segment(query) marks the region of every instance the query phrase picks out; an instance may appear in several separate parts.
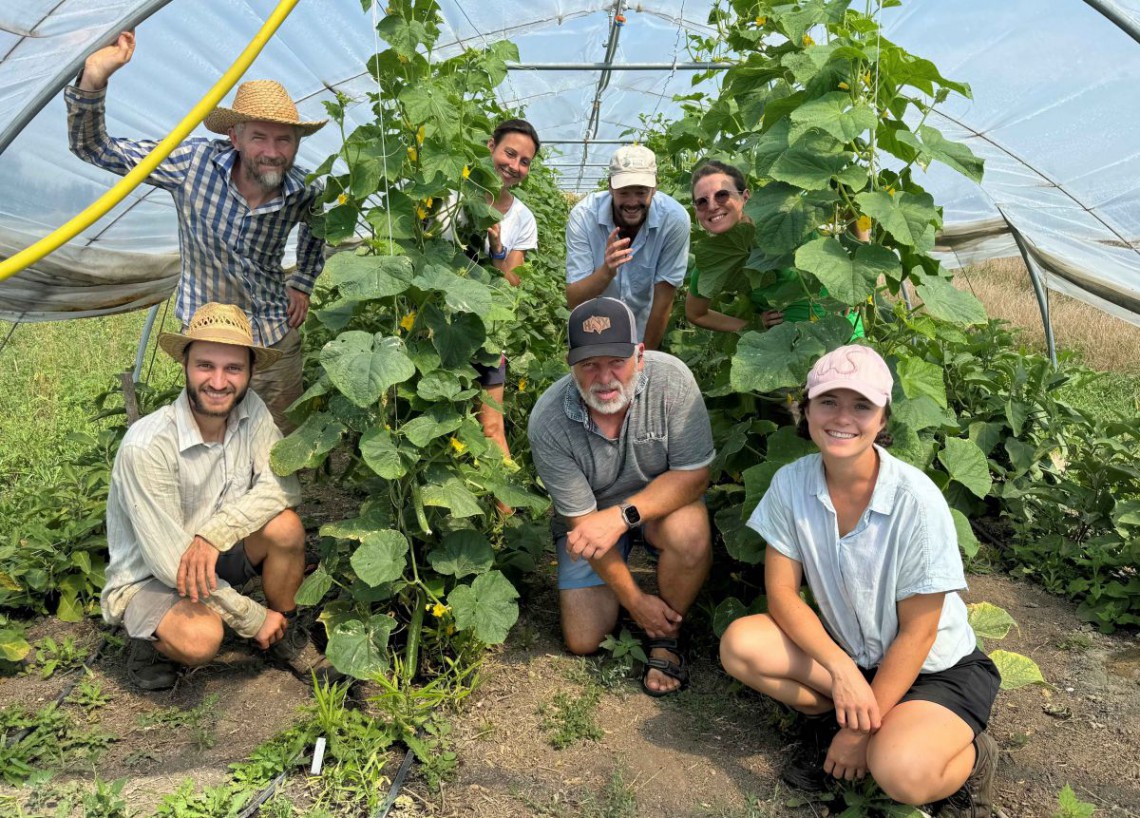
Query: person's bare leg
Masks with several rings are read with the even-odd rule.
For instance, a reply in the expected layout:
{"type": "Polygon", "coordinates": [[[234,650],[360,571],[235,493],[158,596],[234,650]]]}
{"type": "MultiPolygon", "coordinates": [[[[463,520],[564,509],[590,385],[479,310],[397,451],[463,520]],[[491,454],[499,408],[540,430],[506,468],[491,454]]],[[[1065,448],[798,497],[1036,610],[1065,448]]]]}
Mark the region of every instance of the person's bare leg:
{"type": "Polygon", "coordinates": [[[262,576],[263,588],[269,608],[282,613],[288,613],[296,608],[295,595],[303,580],[305,532],[299,516],[292,509],[285,509],[261,529],[245,539],[246,556],[254,566],[262,566],[262,576]]]}
{"type": "Polygon", "coordinates": [[[223,623],[219,615],[202,603],[182,599],[164,615],[155,632],[156,640],[154,646],[159,652],[182,665],[195,666],[207,663],[216,656],[220,648],[224,633],[223,623]]]}
{"type": "Polygon", "coordinates": [[[960,717],[941,705],[926,701],[908,701],[896,705],[883,720],[882,728],[869,740],[867,755],[869,771],[886,794],[899,803],[918,805],[931,803],[950,795],[959,789],[971,774],[975,760],[974,737],[972,729],[960,717]]]}
{"type": "Polygon", "coordinates": [[[722,665],[729,674],[750,687],[807,715],[820,715],[834,708],[830,695],[832,681],[830,673],[795,644],[767,614],[740,617],[732,623],[721,638],[720,655],[722,665]]]}
{"type": "Polygon", "coordinates": [[[607,585],[564,590],[559,592],[562,629],[565,643],[569,651],[578,655],[588,655],[594,653],[608,634],[612,632],[617,623],[620,606],[616,596],[607,585]]]}
{"type": "MultiPolygon", "coordinates": [[[[501,384],[483,388],[491,402],[481,398],[479,402],[478,415],[484,436],[497,445],[505,458],[510,458],[511,454],[505,434],[505,422],[503,413],[498,407],[502,407],[505,397],[505,386],[501,384]]],[[[505,516],[513,513],[512,509],[500,501],[496,500],[496,508],[505,516]]]]}
{"type": "MultiPolygon", "coordinates": [[[[688,611],[707,578],[711,564],[711,537],[707,509],[702,501],[696,501],[659,520],[646,524],[646,539],[660,552],[657,573],[659,595],[672,609],[683,615],[688,611]]],[[[668,692],[680,687],[679,681],[654,668],[646,675],[646,686],[655,691],[668,692]]],[[[651,657],[676,662],[681,658],[663,648],[655,648],[650,653],[651,657]]],[[[679,626],[673,636],[679,636],[679,626]]]]}

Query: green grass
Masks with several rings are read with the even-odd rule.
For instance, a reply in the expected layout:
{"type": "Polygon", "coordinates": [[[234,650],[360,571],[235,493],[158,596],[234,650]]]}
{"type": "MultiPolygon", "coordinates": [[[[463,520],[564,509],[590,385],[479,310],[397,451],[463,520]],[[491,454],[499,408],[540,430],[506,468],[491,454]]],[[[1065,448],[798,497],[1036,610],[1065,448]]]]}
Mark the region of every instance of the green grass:
{"type": "Polygon", "coordinates": [[[1073,406],[1092,415],[1103,418],[1113,418],[1119,415],[1130,418],[1140,414],[1140,376],[1116,372],[1104,372],[1093,384],[1085,386],[1074,384],[1067,384],[1059,390],[1058,397],[1073,406]]]}
{"type": "MultiPolygon", "coordinates": [[[[6,345],[0,351],[0,488],[6,491],[21,488],[32,489],[49,481],[55,468],[78,455],[78,447],[69,437],[73,432],[95,432],[102,426],[91,421],[93,398],[117,386],[117,374],[132,367],[146,314],[145,310],[101,318],[17,325],[6,345]]],[[[159,351],[151,371],[150,363],[159,329],[156,325],[143,369],[144,381],[149,370],[151,385],[162,389],[179,381],[181,368],[159,351]]],[[[13,324],[0,321],[0,342],[9,336],[13,324]]],[[[164,327],[168,330],[178,330],[171,310],[164,327]]]]}
{"type": "Polygon", "coordinates": [[[556,749],[564,749],[578,742],[587,740],[598,741],[604,737],[604,733],[596,722],[596,710],[600,700],[601,690],[597,685],[590,683],[582,690],[571,693],[564,691],[558,692],[550,704],[542,706],[539,711],[543,718],[541,724],[542,729],[547,733],[551,745],[556,749]]]}

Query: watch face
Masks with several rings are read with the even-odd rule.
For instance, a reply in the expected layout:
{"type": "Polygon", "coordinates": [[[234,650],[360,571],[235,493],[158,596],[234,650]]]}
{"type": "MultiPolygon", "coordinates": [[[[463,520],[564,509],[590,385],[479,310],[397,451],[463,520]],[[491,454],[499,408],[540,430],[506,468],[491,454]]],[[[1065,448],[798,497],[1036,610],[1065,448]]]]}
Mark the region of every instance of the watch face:
{"type": "Polygon", "coordinates": [[[624,518],[628,525],[633,526],[637,525],[640,521],[640,514],[635,506],[630,505],[623,508],[622,513],[624,518]]]}

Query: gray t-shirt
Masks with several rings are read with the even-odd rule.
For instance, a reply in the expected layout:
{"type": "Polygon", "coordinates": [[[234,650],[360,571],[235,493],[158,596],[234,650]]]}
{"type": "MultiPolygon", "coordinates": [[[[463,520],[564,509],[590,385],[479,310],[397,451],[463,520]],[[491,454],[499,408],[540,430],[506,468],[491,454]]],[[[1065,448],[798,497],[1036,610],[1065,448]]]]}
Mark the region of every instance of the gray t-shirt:
{"type": "MultiPolygon", "coordinates": [[[[695,470],[709,465],[715,456],[711,427],[699,388],[685,364],[669,354],[646,350],[635,393],[617,440],[608,440],[590,420],[589,413],[570,375],[561,378],[540,397],[529,419],[528,434],[536,467],[560,517],[575,517],[618,504],[667,471],[695,470]]],[[[556,535],[565,531],[565,523],[557,517],[553,523],[556,535]]]]}

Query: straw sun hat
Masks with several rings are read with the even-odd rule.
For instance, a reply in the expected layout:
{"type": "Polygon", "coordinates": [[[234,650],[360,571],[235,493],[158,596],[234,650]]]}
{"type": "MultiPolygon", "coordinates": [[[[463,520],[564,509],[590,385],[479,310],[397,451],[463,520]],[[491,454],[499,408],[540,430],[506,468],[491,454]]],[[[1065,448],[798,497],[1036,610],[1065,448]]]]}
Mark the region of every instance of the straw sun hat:
{"type": "Polygon", "coordinates": [[[237,306],[208,302],[196,310],[184,333],[161,333],[159,340],[160,347],[177,361],[182,362],[186,346],[195,341],[204,341],[246,347],[253,350],[255,368],[262,368],[280,359],[282,353],[278,350],[255,345],[250,324],[245,314],[237,306]]]}
{"type": "Polygon", "coordinates": [[[328,120],[314,121],[301,121],[296,107],[283,85],[271,80],[255,80],[243,83],[239,86],[231,108],[219,106],[204,119],[203,123],[208,130],[221,134],[227,134],[234,125],[245,122],[258,121],[292,125],[299,128],[302,136],[310,135],[324,126],[328,120]]]}

